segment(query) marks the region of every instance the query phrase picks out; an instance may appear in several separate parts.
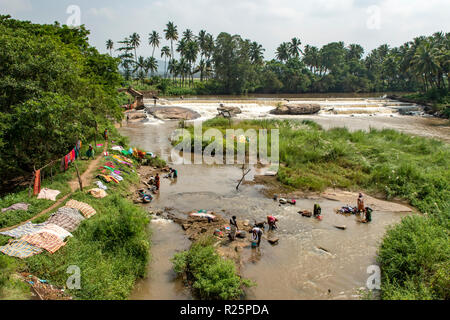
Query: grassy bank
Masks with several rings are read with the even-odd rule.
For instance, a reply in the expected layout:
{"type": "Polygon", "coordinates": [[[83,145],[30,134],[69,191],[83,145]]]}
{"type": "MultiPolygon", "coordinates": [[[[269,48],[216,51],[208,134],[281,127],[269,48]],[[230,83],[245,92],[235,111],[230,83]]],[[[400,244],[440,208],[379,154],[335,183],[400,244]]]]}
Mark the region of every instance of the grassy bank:
{"type": "MultiPolygon", "coordinates": [[[[5,267],[0,275],[0,298],[8,299],[29,298],[29,288],[14,276],[18,272],[29,272],[60,287],[65,287],[68,278],[67,267],[72,266],[79,266],[81,274],[81,289],[67,290],[65,291],[76,299],[127,299],[137,279],[145,276],[149,259],[150,235],[147,228],[149,220],[148,215],[142,207],[134,204],[129,198],[133,185],[139,183],[139,178],[137,170],[126,169],[131,174],[123,174],[124,180],[118,184],[108,183],[107,197],[98,200],[85,192],[95,186],[84,186],[84,191],[77,190],[70,198],[87,203],[97,211],[96,215],[83,221],[64,247],[53,254],[45,252],[27,259],[21,260],[0,254],[0,264],[5,267]]],[[[127,140],[119,136],[116,130],[110,130],[110,140],[114,140],[125,147],[127,140]]],[[[33,223],[39,223],[47,220],[55,210],[34,220],[33,223]]],[[[5,244],[9,238],[0,236],[0,245],[5,244]]],[[[156,158],[152,164],[161,165],[163,160],[156,158]]],[[[102,158],[101,165],[107,161],[102,158]]],[[[99,174],[97,169],[93,175],[99,174]]]]}
{"type": "Polygon", "coordinates": [[[202,299],[209,300],[232,300],[241,298],[244,294],[243,288],[254,285],[251,281],[240,277],[236,272],[236,268],[233,261],[222,258],[216,251],[214,247],[215,240],[214,237],[205,237],[192,244],[191,249],[176,254],[172,260],[176,274],[185,274],[196,295],[202,299]]]}
{"type": "Polygon", "coordinates": [[[423,104],[431,106],[432,110],[431,111],[437,115],[446,118],[450,118],[450,94],[449,90],[445,89],[434,89],[424,93],[416,93],[405,95],[401,98],[407,99],[409,101],[414,102],[418,104],[423,104]]]}
{"type": "MultiPolygon", "coordinates": [[[[363,190],[368,193],[382,195],[387,199],[400,199],[405,200],[427,215],[406,217],[402,222],[388,230],[379,248],[378,259],[382,272],[382,299],[448,299],[450,295],[450,249],[449,233],[450,209],[450,146],[442,141],[407,135],[393,130],[375,130],[350,132],[345,128],[325,130],[312,121],[285,121],[267,120],[243,121],[230,124],[226,119],[213,119],[204,123],[203,130],[214,128],[220,130],[224,135],[226,129],[279,129],[280,138],[279,145],[281,165],[278,172],[278,179],[280,183],[293,189],[301,189],[307,191],[321,191],[328,187],[341,188],[356,191],[363,190]]],[[[203,149],[212,141],[202,141],[203,149]]],[[[190,126],[192,146],[194,138],[190,126]]]]}
{"type": "MultiPolygon", "coordinates": [[[[278,180],[283,184],[294,189],[301,189],[307,191],[321,191],[329,187],[357,190],[364,190],[371,193],[382,194],[388,199],[399,198],[406,200],[423,212],[430,213],[441,212],[450,197],[450,146],[441,141],[407,135],[393,130],[376,130],[351,132],[344,128],[336,128],[329,130],[324,130],[314,122],[305,121],[252,120],[236,122],[230,125],[226,119],[215,119],[204,122],[203,131],[213,128],[220,130],[225,137],[226,129],[269,129],[267,141],[271,140],[270,129],[279,129],[279,154],[281,165],[278,172],[278,180]]],[[[203,149],[213,141],[205,138],[202,142],[203,149]]],[[[193,128],[189,127],[191,134],[191,145],[194,146],[193,128]]]]}

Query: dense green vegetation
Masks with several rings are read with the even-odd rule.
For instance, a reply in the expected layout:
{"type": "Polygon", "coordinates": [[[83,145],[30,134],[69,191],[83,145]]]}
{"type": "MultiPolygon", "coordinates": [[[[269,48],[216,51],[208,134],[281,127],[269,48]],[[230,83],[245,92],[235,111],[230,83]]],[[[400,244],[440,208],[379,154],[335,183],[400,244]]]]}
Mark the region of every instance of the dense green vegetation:
{"type": "MultiPolygon", "coordinates": [[[[412,136],[391,130],[377,130],[349,132],[346,128],[323,130],[316,123],[309,121],[295,121],[261,120],[243,121],[230,124],[227,119],[216,118],[204,123],[203,130],[215,128],[224,133],[227,128],[242,129],[276,128],[280,129],[280,159],[281,165],[278,172],[278,180],[284,185],[305,190],[319,191],[329,187],[335,187],[353,190],[364,190],[370,193],[384,194],[387,199],[397,198],[406,200],[426,215],[408,217],[388,231],[381,244],[378,258],[382,271],[382,299],[448,299],[450,295],[449,263],[450,259],[449,225],[450,217],[450,148],[448,144],[436,140],[412,136]]],[[[203,141],[203,148],[213,141],[203,141]]]]}
{"type": "MultiPolygon", "coordinates": [[[[159,89],[164,94],[226,94],[271,93],[336,92],[359,92],[418,91],[425,92],[434,88],[449,90],[450,33],[437,32],[430,36],[419,36],[399,47],[391,48],[385,43],[364,56],[364,50],[359,44],[351,44],[347,46],[342,42],[333,42],[325,45],[320,48],[309,45],[302,46],[300,38],[294,38],[289,42],[282,42],[276,51],[276,59],[264,61],[264,48],[256,42],[223,32],[215,37],[203,29],[196,36],[190,28],[181,33],[173,22],[169,22],[164,30],[164,39],[170,42],[170,50],[167,44],[161,50],[161,58],[165,59],[164,78],[173,79],[172,83],[157,79],[153,89],[159,89]],[[190,90],[174,90],[173,86],[186,87],[190,90]],[[194,82],[194,73],[199,80],[194,82]],[[179,55],[178,60],[175,54],[175,50],[179,55]]],[[[162,38],[156,30],[149,34],[148,44],[154,49],[151,58],[137,57],[136,49],[143,44],[140,35],[136,33],[119,42],[121,46],[117,49],[126,80],[137,79],[142,83],[158,69],[154,54],[155,48],[160,47],[162,38]]],[[[111,54],[115,43],[109,39],[106,44],[111,54]]]]}
{"type": "Polygon", "coordinates": [[[419,93],[409,94],[402,97],[420,104],[431,105],[433,111],[445,118],[450,118],[450,91],[446,89],[439,89],[435,88],[428,91],[424,93],[419,93]]]}
{"type": "Polygon", "coordinates": [[[83,27],[73,28],[57,25],[42,25],[10,19],[9,16],[0,16],[0,174],[4,182],[22,176],[31,176],[34,166],[36,170],[51,161],[62,157],[74,147],[78,138],[84,141],[93,141],[98,128],[108,126],[109,120],[122,118],[117,90],[122,78],[118,71],[119,60],[102,54],[88,44],[89,31],[83,27]]]}
{"type": "Polygon", "coordinates": [[[176,254],[173,259],[174,270],[179,274],[187,274],[188,281],[192,282],[192,286],[201,299],[229,300],[241,298],[244,295],[243,288],[253,285],[251,281],[244,279],[237,275],[235,266],[233,261],[222,258],[216,251],[213,245],[216,240],[212,237],[206,237],[195,242],[188,251],[184,251],[176,254]]]}
{"type": "Polygon", "coordinates": [[[404,218],[401,223],[390,229],[385,236],[381,245],[378,258],[382,271],[382,299],[391,299],[425,300],[432,299],[450,299],[450,241],[449,237],[450,225],[450,206],[446,211],[439,215],[434,215],[429,217],[415,216],[404,218]]]}

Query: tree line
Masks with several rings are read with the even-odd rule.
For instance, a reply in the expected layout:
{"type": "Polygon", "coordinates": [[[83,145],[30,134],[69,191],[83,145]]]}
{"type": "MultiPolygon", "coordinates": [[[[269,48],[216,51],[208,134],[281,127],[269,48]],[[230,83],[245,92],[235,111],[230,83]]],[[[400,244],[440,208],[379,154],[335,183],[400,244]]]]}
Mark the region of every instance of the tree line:
{"type": "Polygon", "coordinates": [[[102,54],[88,44],[89,31],[82,26],[78,28],[71,28],[57,24],[43,25],[11,19],[10,16],[0,16],[0,175],[4,182],[22,176],[29,176],[35,168],[39,168],[51,161],[62,157],[73,147],[79,138],[84,142],[92,141],[99,127],[108,125],[108,119],[120,119],[122,115],[117,89],[124,80],[118,71],[119,59],[113,58],[106,54],[102,54]]]}
{"type": "MultiPolygon", "coordinates": [[[[308,45],[302,46],[301,40],[296,37],[287,42],[281,43],[276,50],[275,59],[264,60],[264,48],[257,42],[223,32],[216,37],[202,29],[196,36],[190,28],[180,34],[176,25],[169,21],[162,33],[167,43],[161,47],[161,58],[165,59],[164,78],[170,78],[181,86],[198,87],[204,93],[242,94],[249,93],[285,93],[330,92],[428,91],[432,89],[449,90],[450,33],[437,32],[430,36],[419,36],[398,47],[394,47],[384,44],[373,50],[366,55],[362,46],[358,44],[345,45],[342,41],[329,43],[321,47],[308,45]],[[200,82],[194,82],[194,75],[198,75],[200,82]],[[175,50],[180,56],[175,57],[175,50]]],[[[144,81],[149,75],[154,76],[159,67],[153,52],[162,45],[163,37],[155,30],[148,35],[148,43],[153,49],[151,57],[145,58],[136,54],[142,43],[140,35],[135,33],[121,41],[117,49],[125,79],[137,79],[144,81]]],[[[114,41],[108,40],[106,45],[111,55],[114,48],[114,41]]]]}

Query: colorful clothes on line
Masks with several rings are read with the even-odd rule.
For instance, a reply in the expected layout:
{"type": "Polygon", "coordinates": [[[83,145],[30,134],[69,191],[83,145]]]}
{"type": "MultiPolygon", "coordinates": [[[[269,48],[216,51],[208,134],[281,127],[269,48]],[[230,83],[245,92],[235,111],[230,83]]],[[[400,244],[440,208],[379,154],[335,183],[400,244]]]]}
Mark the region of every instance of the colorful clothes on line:
{"type": "Polygon", "coordinates": [[[47,223],[35,224],[31,223],[33,222],[28,222],[26,223],[13,229],[6,231],[0,232],[0,234],[7,236],[9,236],[15,238],[20,238],[26,235],[35,233],[41,230],[46,224],[47,223]]]}
{"type": "Polygon", "coordinates": [[[38,254],[42,252],[42,249],[39,248],[29,243],[24,240],[20,239],[21,240],[14,240],[10,241],[7,245],[0,247],[0,252],[1,252],[7,255],[23,259],[38,254]]]}
{"type": "Polygon", "coordinates": [[[93,208],[89,205],[85,203],[77,201],[72,199],[73,200],[68,201],[66,204],[67,207],[78,209],[86,218],[89,218],[96,214],[96,212],[94,208],[93,208]]]}
{"type": "Polygon", "coordinates": [[[64,170],[66,171],[68,170],[68,166],[69,162],[68,156],[67,154],[64,158],[64,170]]]}
{"type": "Polygon", "coordinates": [[[24,236],[21,240],[23,240],[34,246],[44,249],[53,254],[66,244],[66,243],[62,241],[59,237],[52,233],[46,232],[40,232],[40,233],[28,235],[24,236]]]}
{"type": "Polygon", "coordinates": [[[3,212],[19,210],[27,211],[30,205],[25,203],[17,203],[5,208],[1,209],[1,212],[3,212]]]}
{"type": "Polygon", "coordinates": [[[76,154],[75,149],[72,149],[71,154],[72,163],[76,158],[76,154]]]}
{"type": "Polygon", "coordinates": [[[37,198],[38,199],[46,199],[54,201],[56,201],[56,197],[61,193],[59,190],[54,190],[46,188],[45,188],[41,190],[37,198]]]}
{"type": "Polygon", "coordinates": [[[40,170],[38,170],[35,172],[35,176],[34,187],[33,194],[36,195],[41,191],[41,181],[40,170]]]}

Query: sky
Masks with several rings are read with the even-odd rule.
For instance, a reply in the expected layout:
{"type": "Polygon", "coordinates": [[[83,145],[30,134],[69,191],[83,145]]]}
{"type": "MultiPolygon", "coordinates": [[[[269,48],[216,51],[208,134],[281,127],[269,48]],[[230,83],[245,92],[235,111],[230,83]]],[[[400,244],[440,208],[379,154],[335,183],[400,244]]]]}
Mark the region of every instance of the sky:
{"type": "MultiPolygon", "coordinates": [[[[202,29],[216,36],[221,32],[240,35],[245,39],[256,41],[264,46],[266,59],[274,58],[276,49],[280,43],[296,37],[302,41],[302,45],[311,44],[319,47],[332,41],[344,41],[346,45],[356,43],[362,45],[366,53],[382,44],[387,43],[392,47],[400,45],[420,35],[430,35],[437,31],[450,32],[450,0],[444,0],[222,0],[131,0],[125,1],[107,0],[0,0],[0,14],[10,14],[13,18],[31,21],[35,23],[51,23],[58,21],[62,24],[84,24],[91,32],[89,37],[91,45],[95,46],[102,52],[106,52],[105,41],[111,38],[115,43],[136,32],[140,34],[142,43],[137,54],[146,57],[152,55],[152,49],[148,44],[148,34],[154,30],[162,35],[167,21],[173,21],[178,27],[179,34],[189,27],[196,35],[202,29]]],[[[155,52],[155,57],[161,57],[158,48],[155,52]]],[[[170,45],[163,38],[162,45],[170,45]]]]}

